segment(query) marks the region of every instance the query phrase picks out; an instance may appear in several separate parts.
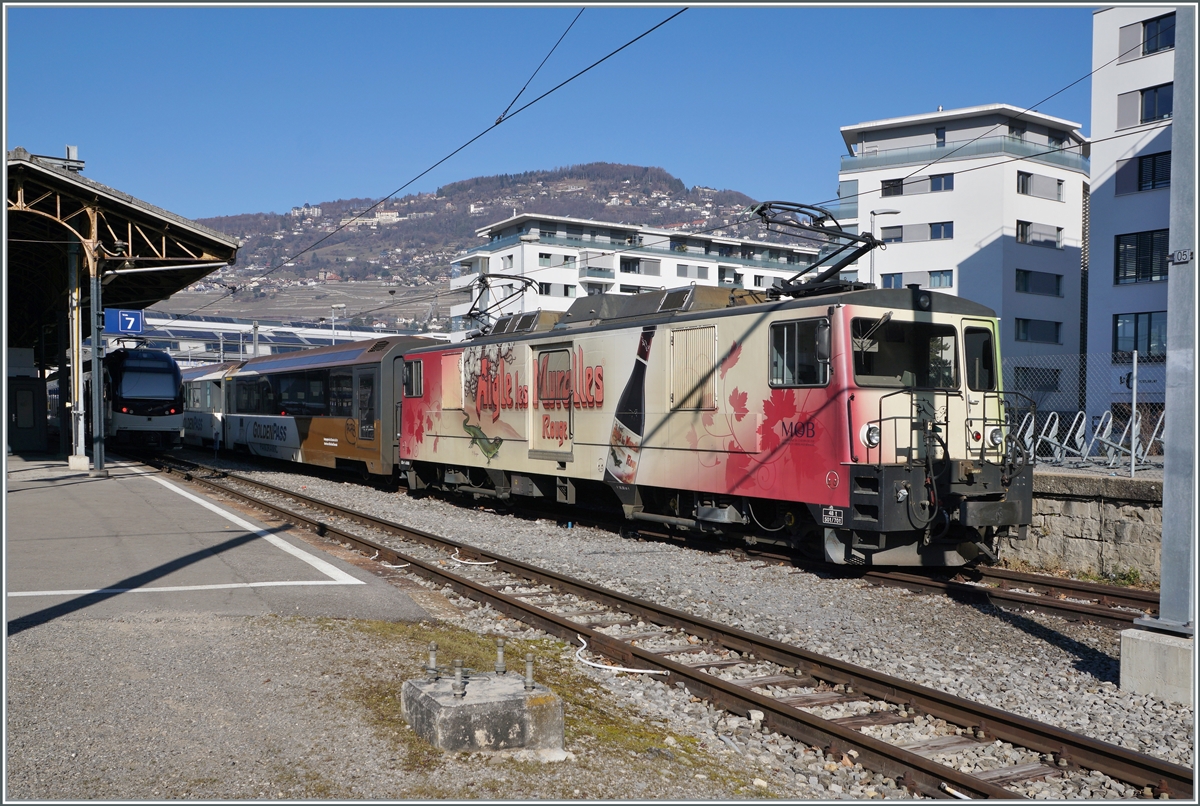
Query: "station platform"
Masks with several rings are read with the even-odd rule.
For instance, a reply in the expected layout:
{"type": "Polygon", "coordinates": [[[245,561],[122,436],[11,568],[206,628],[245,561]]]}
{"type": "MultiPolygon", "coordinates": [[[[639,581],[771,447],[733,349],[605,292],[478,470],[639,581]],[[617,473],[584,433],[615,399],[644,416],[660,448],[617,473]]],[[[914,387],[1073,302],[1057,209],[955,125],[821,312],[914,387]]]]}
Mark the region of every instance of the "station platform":
{"type": "Polygon", "coordinates": [[[404,621],[429,620],[429,613],[395,585],[330,553],[315,548],[281,525],[271,526],[252,516],[203,496],[167,476],[130,461],[109,461],[109,478],[97,478],[70,469],[64,458],[8,455],[6,479],[6,617],[9,636],[57,619],[110,618],[133,612],[201,612],[220,615],[280,615],[404,621]]]}

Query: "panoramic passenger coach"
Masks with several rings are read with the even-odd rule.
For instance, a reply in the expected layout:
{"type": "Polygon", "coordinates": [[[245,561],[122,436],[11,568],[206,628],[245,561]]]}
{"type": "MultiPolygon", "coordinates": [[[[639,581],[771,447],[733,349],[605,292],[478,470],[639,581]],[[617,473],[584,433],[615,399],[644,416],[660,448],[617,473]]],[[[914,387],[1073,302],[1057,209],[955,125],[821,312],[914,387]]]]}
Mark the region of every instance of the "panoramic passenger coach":
{"type": "Polygon", "coordinates": [[[222,380],[224,403],[223,443],[258,455],[334,468],[354,470],[366,474],[391,475],[396,463],[399,406],[402,400],[403,353],[431,341],[422,337],[394,336],[251,359],[233,368],[222,380]]]}

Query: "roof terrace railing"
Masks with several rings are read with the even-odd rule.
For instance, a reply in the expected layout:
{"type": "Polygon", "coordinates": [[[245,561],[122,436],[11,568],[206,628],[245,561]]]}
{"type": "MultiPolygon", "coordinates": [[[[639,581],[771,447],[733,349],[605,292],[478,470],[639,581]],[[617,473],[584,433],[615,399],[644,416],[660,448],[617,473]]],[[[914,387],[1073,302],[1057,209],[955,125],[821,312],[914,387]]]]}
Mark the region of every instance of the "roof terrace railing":
{"type": "Polygon", "coordinates": [[[1033,143],[1006,136],[998,136],[972,141],[947,142],[944,146],[926,145],[876,151],[860,155],[842,155],[840,170],[844,172],[860,171],[898,165],[941,162],[995,155],[1011,155],[1087,173],[1089,172],[1089,160],[1080,154],[1078,145],[1056,152],[1053,145],[1033,143]]]}

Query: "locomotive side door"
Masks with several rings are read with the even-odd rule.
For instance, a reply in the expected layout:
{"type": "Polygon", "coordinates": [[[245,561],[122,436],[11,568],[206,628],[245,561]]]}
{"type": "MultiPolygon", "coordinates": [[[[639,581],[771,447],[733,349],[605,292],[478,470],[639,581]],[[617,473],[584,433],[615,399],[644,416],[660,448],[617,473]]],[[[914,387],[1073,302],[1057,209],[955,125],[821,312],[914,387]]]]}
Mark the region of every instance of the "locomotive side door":
{"type": "Polygon", "coordinates": [[[555,346],[534,350],[534,367],[536,391],[529,442],[529,458],[568,462],[573,461],[573,414],[572,395],[574,380],[572,376],[572,353],[570,345],[555,346]]]}
{"type": "MultiPolygon", "coordinates": [[[[964,371],[966,378],[966,426],[968,435],[978,432],[984,435],[989,425],[994,426],[1004,423],[1003,396],[997,393],[1000,388],[1000,368],[998,352],[998,341],[994,322],[982,319],[964,319],[962,323],[965,360],[964,371]]],[[[978,450],[979,443],[969,439],[967,445],[978,450]]]]}

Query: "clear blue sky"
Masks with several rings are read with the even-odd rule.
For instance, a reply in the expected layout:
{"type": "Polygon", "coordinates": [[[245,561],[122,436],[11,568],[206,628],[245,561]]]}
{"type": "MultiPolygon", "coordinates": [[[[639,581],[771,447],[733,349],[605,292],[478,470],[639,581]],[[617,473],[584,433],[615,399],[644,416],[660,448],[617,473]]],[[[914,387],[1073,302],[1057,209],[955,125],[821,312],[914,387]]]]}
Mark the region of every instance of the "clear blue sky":
{"type": "MultiPolygon", "coordinates": [[[[523,8],[301,7],[7,7],[6,12],[6,147],[61,157],[65,144],[78,145],[87,176],[189,218],[286,210],[306,202],[388,195],[493,123],[574,18],[580,6],[523,8]]],[[[698,6],[490,132],[404,192],[426,192],[459,179],[601,161],[662,167],[687,184],[739,190],[756,198],[818,203],[835,196],[839,155],[845,152],[838,127],[870,120],[1001,101],[1027,108],[1091,71],[1091,7],[780,7],[730,8],[698,6]]],[[[588,8],[513,109],[542,93],[677,11],[680,7],[588,8]]],[[[1037,107],[1040,111],[1090,126],[1090,80],[1037,107]]]]}

